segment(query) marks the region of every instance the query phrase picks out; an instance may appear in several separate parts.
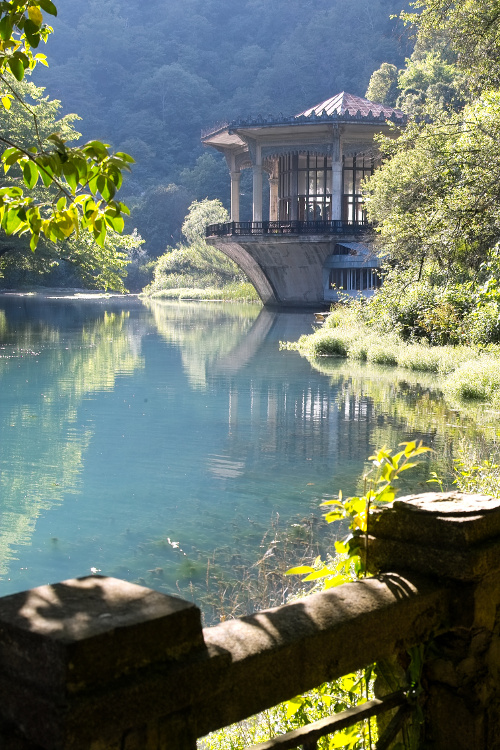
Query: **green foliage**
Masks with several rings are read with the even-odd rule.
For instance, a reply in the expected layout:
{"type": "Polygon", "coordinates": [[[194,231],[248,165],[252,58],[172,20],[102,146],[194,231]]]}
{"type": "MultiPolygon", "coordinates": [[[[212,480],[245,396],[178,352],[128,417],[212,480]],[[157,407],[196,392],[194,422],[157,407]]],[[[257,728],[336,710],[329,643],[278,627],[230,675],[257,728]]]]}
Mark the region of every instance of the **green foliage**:
{"type": "Polygon", "coordinates": [[[172,183],[167,185],[163,184],[158,184],[145,191],[138,199],[131,202],[131,209],[133,217],[133,223],[139,232],[146,240],[147,251],[150,258],[155,258],[166,252],[167,248],[181,241],[181,227],[193,198],[192,194],[187,189],[172,183]]]}
{"type": "Polygon", "coordinates": [[[233,301],[244,302],[253,302],[260,303],[261,301],[257,294],[253,285],[248,282],[239,281],[225,284],[222,288],[206,287],[201,288],[195,287],[178,287],[166,288],[157,292],[147,293],[151,298],[156,299],[189,300],[233,301]]]}
{"type": "MultiPolygon", "coordinates": [[[[96,252],[94,268],[100,263],[107,263],[111,244],[105,245],[108,232],[121,232],[124,227],[123,215],[128,213],[127,207],[115,198],[122,183],[124,171],[130,171],[130,164],[134,161],[127,153],[110,151],[107,144],[94,140],[79,146],[70,146],[68,142],[78,135],[71,126],[76,116],[67,116],[58,123],[55,118],[60,102],[50,102],[42,97],[42,90],[26,83],[25,76],[33,71],[38,63],[47,65],[45,55],[34,52],[41,42],[45,42],[53,29],[45,23],[44,14],[57,15],[56,6],[49,0],[17,1],[12,4],[5,2],[0,5],[0,88],[2,131],[0,142],[6,147],[1,157],[5,179],[0,187],[0,225],[7,235],[28,235],[30,248],[33,252],[42,237],[53,243],[63,242],[84,228],[93,239],[93,247],[103,250],[96,252]],[[30,105],[28,96],[35,102],[30,105]]],[[[110,278],[116,279],[120,258],[112,252],[110,278]]]]}
{"type": "MultiPolygon", "coordinates": [[[[141,239],[136,235],[125,235],[122,239],[116,231],[109,229],[103,247],[98,244],[89,232],[80,232],[71,236],[66,240],[53,242],[41,237],[37,247],[37,252],[33,252],[27,236],[0,234],[0,275],[4,285],[12,286],[48,284],[54,286],[80,286],[85,285],[124,290],[123,281],[128,261],[127,252],[141,239]]],[[[32,118],[26,109],[27,105],[36,118],[39,137],[44,139],[57,130],[65,140],[75,140],[80,136],[73,126],[77,115],[66,115],[59,118],[61,106],[60,101],[48,99],[43,89],[25,79],[13,86],[16,93],[9,110],[0,107],[0,130],[25,148],[32,137],[32,118]]],[[[41,204],[52,200],[52,191],[39,182],[32,190],[32,197],[41,204]]],[[[2,184],[17,186],[21,176],[12,177],[15,167],[6,176],[2,184]]]]}
{"type": "MultiPolygon", "coordinates": [[[[222,156],[202,149],[199,131],[221,120],[260,114],[294,114],[342,90],[362,94],[373,72],[385,59],[401,67],[407,52],[396,29],[398,23],[389,16],[402,8],[399,0],[301,0],[276,0],[272,3],[254,0],[231,3],[226,0],[193,0],[189,2],[150,0],[147,13],[133,0],[57,0],[58,14],[51,39],[50,67],[34,74],[62,99],[69,111],[76,111],[83,117],[82,130],[85,141],[100,133],[119,150],[133,154],[137,162],[123,189],[128,206],[141,205],[132,224],[146,240],[147,252],[155,258],[180,241],[180,228],[188,205],[193,199],[220,198],[228,207],[230,183],[227,166],[222,156]],[[189,200],[177,219],[147,206],[148,197],[155,204],[154,187],[172,184],[189,193],[189,200]],[[142,220],[143,209],[150,215],[147,221],[142,220]],[[250,29],[258,29],[257,37],[250,29]]],[[[245,169],[242,176],[241,219],[251,219],[251,170],[245,169]]]]}
{"type": "MultiPolygon", "coordinates": [[[[313,566],[304,565],[292,568],[287,571],[287,575],[304,575],[303,583],[322,581],[324,589],[335,587],[366,576],[370,569],[368,554],[369,515],[372,510],[393,501],[396,495],[394,484],[403,472],[416,466],[415,458],[429,451],[421,442],[413,441],[401,444],[402,450],[393,455],[392,451],[384,447],[371,456],[373,476],[369,472],[364,476],[365,495],[344,499],[340,490],[337,498],[325,501],[322,505],[331,508],[324,517],[328,523],[347,520],[350,532],[344,541],[335,543],[336,557],[323,564],[318,557],[313,566]]],[[[354,727],[354,730],[335,736],[335,740],[325,747],[354,748],[366,747],[364,733],[360,727],[354,727]]],[[[372,668],[363,676],[353,674],[345,676],[335,684],[345,687],[345,681],[358,685],[358,704],[366,700],[372,668]]],[[[308,703],[307,698],[300,696],[288,702],[289,711],[308,703]]],[[[335,707],[335,711],[343,710],[345,706],[341,708],[335,707]]]]}
{"type": "Polygon", "coordinates": [[[401,444],[404,449],[394,455],[385,446],[367,459],[372,462],[372,477],[369,472],[365,477],[365,495],[357,497],[351,497],[344,500],[341,490],[337,498],[323,502],[322,506],[328,506],[334,508],[326,513],[325,518],[328,523],[348,519],[350,533],[344,542],[336,542],[337,555],[333,565],[324,565],[319,569],[306,566],[289,569],[288,574],[307,574],[303,582],[325,579],[325,588],[339,585],[365,576],[369,568],[367,564],[367,548],[368,522],[370,511],[394,500],[397,491],[393,485],[403,472],[416,466],[414,459],[430,450],[420,442],[413,441],[401,444]]]}
{"type": "Polygon", "coordinates": [[[487,459],[479,455],[477,448],[473,449],[467,450],[461,449],[461,455],[455,461],[455,484],[460,491],[473,494],[477,493],[481,494],[490,495],[497,498],[500,497],[500,465],[498,462],[498,453],[494,456],[487,459]]]}
{"type": "MultiPolygon", "coordinates": [[[[434,373],[440,377],[439,386],[451,402],[481,400],[496,404],[500,403],[499,357],[500,353],[498,346],[491,344],[481,349],[471,346],[430,346],[424,339],[423,343],[404,342],[388,325],[389,314],[382,322],[384,327],[374,328],[373,322],[380,323],[373,315],[370,302],[356,302],[349,308],[339,308],[324,325],[311,335],[301,337],[297,343],[281,345],[286,348],[299,350],[302,354],[313,358],[330,353],[334,348],[337,354],[343,349],[349,359],[395,365],[416,372],[434,373]],[[362,321],[364,315],[369,325],[362,321]]],[[[466,321],[476,320],[474,309],[466,321]]]]}
{"type": "Polygon", "coordinates": [[[257,294],[237,265],[221,252],[207,244],[205,240],[205,229],[208,224],[227,221],[229,217],[226,210],[220,201],[206,199],[200,202],[193,201],[181,229],[189,242],[188,246],[180,244],[175,248],[171,248],[155,262],[152,283],[143,291],[149,295],[177,298],[199,298],[200,290],[205,290],[205,299],[258,299],[257,294]]]}
{"type": "Polygon", "coordinates": [[[398,86],[398,71],[396,66],[392,64],[384,62],[372,75],[365,95],[370,101],[383,103],[389,106],[395,107],[399,93],[398,86]]]}
{"type": "Polygon", "coordinates": [[[420,38],[427,39],[444,32],[457,56],[458,64],[467,74],[471,83],[479,90],[488,87],[500,87],[500,48],[498,42],[500,27],[500,5],[498,0],[462,0],[458,3],[447,0],[415,0],[412,4],[416,12],[401,14],[407,23],[413,23],[418,29],[420,38]]]}
{"type": "Polygon", "coordinates": [[[397,83],[400,93],[397,99],[397,106],[412,115],[424,115],[441,111],[461,110],[465,103],[466,89],[464,77],[457,69],[454,63],[448,61],[441,50],[432,49],[422,54],[418,50],[406,62],[406,67],[399,74],[397,83]]]}
{"type": "Polygon", "coordinates": [[[188,213],[182,226],[182,231],[188,242],[193,243],[204,239],[206,227],[211,224],[228,222],[230,217],[220,200],[213,200],[205,199],[199,202],[195,200],[189,208],[188,213]]]}
{"type": "MultiPolygon", "coordinates": [[[[325,683],[314,690],[279,705],[245,721],[214,733],[198,742],[199,750],[246,750],[249,745],[265,741],[293,730],[331,714],[339,712],[366,701],[364,679],[358,674],[350,674],[332,683],[325,683]]],[[[334,748],[360,748],[367,730],[362,724],[337,733],[332,737],[318,740],[318,750],[330,750],[334,748]]]]}

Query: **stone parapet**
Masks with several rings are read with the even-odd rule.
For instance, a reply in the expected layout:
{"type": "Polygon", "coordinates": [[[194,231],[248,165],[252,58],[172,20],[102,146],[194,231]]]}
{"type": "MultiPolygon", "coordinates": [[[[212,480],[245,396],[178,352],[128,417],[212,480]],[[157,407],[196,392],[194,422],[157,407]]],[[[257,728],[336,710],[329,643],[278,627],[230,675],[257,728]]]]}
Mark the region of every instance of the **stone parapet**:
{"type": "Polygon", "coordinates": [[[500,567],[494,554],[500,535],[500,502],[490,497],[430,493],[403,499],[372,516],[367,560],[385,571],[374,577],[328,590],[286,605],[202,630],[200,612],[193,604],[115,579],[91,577],[43,587],[0,599],[0,747],[4,750],[195,750],[197,738],[363,666],[382,660],[404,666],[408,649],[422,643],[426,655],[421,680],[424,693],[425,747],[431,750],[496,750],[500,745],[500,567]]]}

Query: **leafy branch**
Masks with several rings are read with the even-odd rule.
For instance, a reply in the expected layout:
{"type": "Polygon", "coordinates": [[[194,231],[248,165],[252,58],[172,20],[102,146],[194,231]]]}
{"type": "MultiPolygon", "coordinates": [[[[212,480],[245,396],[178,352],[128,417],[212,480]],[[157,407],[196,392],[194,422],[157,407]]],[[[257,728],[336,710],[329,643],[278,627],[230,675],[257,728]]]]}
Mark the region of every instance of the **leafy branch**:
{"type": "Polygon", "coordinates": [[[369,458],[373,465],[374,477],[365,476],[365,495],[358,497],[351,497],[344,500],[340,490],[338,498],[325,501],[321,505],[334,507],[324,515],[328,523],[347,519],[349,523],[349,534],[344,540],[335,542],[336,557],[330,563],[322,563],[320,558],[316,558],[314,566],[297,566],[287,571],[287,575],[306,574],[303,582],[323,580],[326,589],[367,576],[368,524],[370,511],[393,501],[397,491],[393,484],[403,472],[418,465],[413,459],[431,450],[420,442],[412,441],[401,444],[402,450],[394,455],[385,446],[369,458]]]}
{"type": "Polygon", "coordinates": [[[6,175],[15,164],[19,168],[22,185],[17,181],[0,188],[0,225],[7,234],[30,234],[30,248],[34,251],[42,235],[53,242],[66,239],[73,234],[78,235],[80,228],[86,229],[103,249],[107,231],[123,232],[125,215],[130,214],[127,206],[114,198],[122,183],[124,174],[135,160],[124,152],[110,152],[108,144],[93,140],[81,146],[70,147],[60,133],[53,133],[42,141],[36,114],[19,96],[9,81],[10,75],[20,82],[38,63],[47,64],[45,55],[33,52],[42,41],[46,42],[53,29],[44,22],[44,13],[57,16],[57,8],[51,0],[5,0],[0,3],[0,83],[2,88],[0,100],[5,110],[9,112],[13,99],[17,100],[31,115],[37,145],[26,148],[5,135],[0,135],[0,142],[7,146],[0,158],[6,175]],[[42,201],[32,193],[25,193],[35,189],[39,181],[52,192],[42,201]]]}

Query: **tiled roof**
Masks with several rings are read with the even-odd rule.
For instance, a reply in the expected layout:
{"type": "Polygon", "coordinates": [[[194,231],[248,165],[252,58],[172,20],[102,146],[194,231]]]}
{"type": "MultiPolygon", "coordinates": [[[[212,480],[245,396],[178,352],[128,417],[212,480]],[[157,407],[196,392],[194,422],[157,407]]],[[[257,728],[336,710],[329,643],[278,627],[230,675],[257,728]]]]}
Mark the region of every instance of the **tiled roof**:
{"type": "Polygon", "coordinates": [[[404,112],[379,103],[375,103],[361,97],[350,94],[346,92],[342,92],[325,101],[296,115],[296,117],[308,117],[314,114],[318,116],[325,112],[329,116],[335,113],[339,115],[347,114],[354,116],[359,112],[362,117],[367,117],[371,111],[373,117],[378,117],[382,114],[389,119],[394,114],[398,117],[404,117],[404,112]]]}

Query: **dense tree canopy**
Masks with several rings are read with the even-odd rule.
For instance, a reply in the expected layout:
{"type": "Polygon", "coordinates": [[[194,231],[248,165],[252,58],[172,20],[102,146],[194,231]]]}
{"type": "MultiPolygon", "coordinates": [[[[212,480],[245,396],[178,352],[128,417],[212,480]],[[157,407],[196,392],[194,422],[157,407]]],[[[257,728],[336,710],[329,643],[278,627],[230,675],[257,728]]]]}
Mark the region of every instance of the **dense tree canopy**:
{"type": "Polygon", "coordinates": [[[467,72],[471,81],[479,92],[486,87],[500,87],[500,0],[415,0],[413,14],[403,14],[407,21],[414,24],[417,28],[421,39],[436,38],[436,35],[444,34],[449,41],[451,48],[456,52],[458,65],[467,72]]]}
{"type": "Polygon", "coordinates": [[[496,43],[496,2],[479,0],[454,3],[443,0],[417,0],[414,5],[421,13],[413,19],[417,26],[418,42],[414,53],[398,76],[400,92],[397,103],[411,115],[417,115],[396,141],[384,140],[381,147],[388,158],[367,185],[368,214],[377,224],[381,250],[391,262],[413,270],[416,279],[429,264],[436,265],[445,281],[470,275],[482,284],[485,271],[491,273],[491,258],[500,239],[500,148],[500,90],[493,75],[486,77],[482,56],[485,44],[489,45],[493,66],[495,55],[500,61],[500,38],[496,43]]]}
{"type": "MultiPolygon", "coordinates": [[[[129,226],[138,228],[152,257],[180,239],[181,217],[174,227],[170,217],[152,207],[157,203],[173,197],[173,185],[187,193],[183,214],[192,199],[219,198],[229,205],[229,174],[223,156],[202,151],[199,130],[221,120],[252,114],[293,114],[342,90],[363,94],[373,71],[386,59],[400,68],[408,51],[403,24],[389,17],[408,5],[400,0],[300,0],[242,0],[236,3],[225,0],[149,0],[147,12],[133,0],[90,0],[86,3],[58,0],[58,15],[50,48],[50,68],[37,72],[50,92],[83,118],[79,126],[85,137],[100,137],[137,159],[132,174],[124,182],[124,194],[133,211],[129,226]]],[[[242,198],[242,219],[250,204],[246,194],[242,198]]],[[[242,179],[242,191],[246,193],[246,171],[242,179]]]]}

